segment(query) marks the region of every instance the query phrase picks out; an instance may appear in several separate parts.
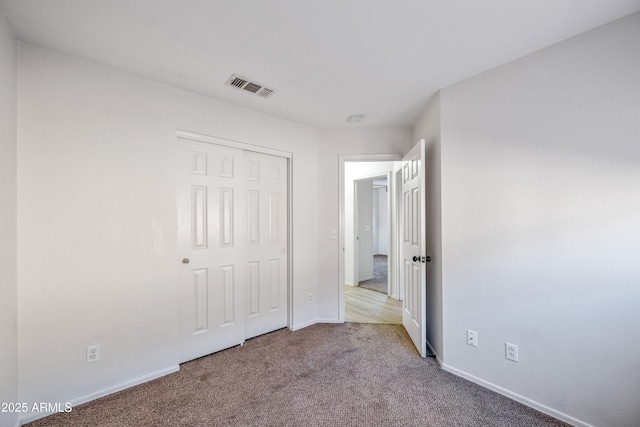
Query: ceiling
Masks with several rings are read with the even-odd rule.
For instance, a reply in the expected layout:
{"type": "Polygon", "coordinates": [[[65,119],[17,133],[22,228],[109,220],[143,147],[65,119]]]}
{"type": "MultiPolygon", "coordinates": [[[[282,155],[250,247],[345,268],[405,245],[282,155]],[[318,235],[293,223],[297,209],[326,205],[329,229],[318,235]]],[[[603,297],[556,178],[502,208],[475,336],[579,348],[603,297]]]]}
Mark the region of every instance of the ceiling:
{"type": "Polygon", "coordinates": [[[380,126],[410,126],[437,90],[508,62],[618,18],[640,10],[640,0],[257,0],[0,0],[0,7],[20,40],[93,61],[137,75],[315,127],[380,126]],[[278,91],[272,97],[265,99],[225,85],[233,72],[278,91]],[[348,123],[346,119],[353,114],[363,114],[365,119],[358,123],[348,123]]]}

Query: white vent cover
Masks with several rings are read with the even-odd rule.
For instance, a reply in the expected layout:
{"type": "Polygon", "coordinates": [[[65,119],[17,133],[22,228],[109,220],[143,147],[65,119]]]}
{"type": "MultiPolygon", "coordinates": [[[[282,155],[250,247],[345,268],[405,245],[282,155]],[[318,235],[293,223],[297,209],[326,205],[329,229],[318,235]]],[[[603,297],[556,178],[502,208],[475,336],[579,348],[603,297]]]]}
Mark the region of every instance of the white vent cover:
{"type": "Polygon", "coordinates": [[[234,87],[255,95],[260,96],[264,98],[268,98],[276,92],[274,89],[267,88],[262,85],[258,83],[234,74],[227,80],[226,85],[234,87]]]}

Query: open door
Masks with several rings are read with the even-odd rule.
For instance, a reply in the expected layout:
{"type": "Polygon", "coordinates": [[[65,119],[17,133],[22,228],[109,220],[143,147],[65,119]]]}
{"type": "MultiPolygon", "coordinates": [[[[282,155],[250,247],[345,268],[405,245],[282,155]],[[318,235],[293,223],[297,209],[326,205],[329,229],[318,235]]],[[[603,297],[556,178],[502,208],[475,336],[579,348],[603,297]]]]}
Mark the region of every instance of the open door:
{"type": "Polygon", "coordinates": [[[424,191],[425,140],[420,140],[403,159],[402,168],[402,236],[401,249],[402,257],[401,280],[404,291],[403,306],[402,311],[403,325],[413,342],[422,357],[426,357],[426,334],[425,330],[426,316],[426,265],[427,259],[425,251],[425,225],[426,199],[424,191]]]}

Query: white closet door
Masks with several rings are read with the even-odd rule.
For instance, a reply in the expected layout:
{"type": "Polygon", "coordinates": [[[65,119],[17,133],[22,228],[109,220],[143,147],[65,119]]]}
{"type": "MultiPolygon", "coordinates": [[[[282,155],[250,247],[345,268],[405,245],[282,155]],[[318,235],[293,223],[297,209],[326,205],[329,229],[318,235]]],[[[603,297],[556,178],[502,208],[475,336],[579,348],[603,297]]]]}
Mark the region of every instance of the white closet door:
{"type": "Polygon", "coordinates": [[[287,252],[288,232],[288,192],[287,159],[215,144],[178,138],[178,191],[179,249],[183,262],[180,280],[180,361],[185,362],[242,343],[246,339],[287,326],[288,316],[288,256],[287,252]]]}
{"type": "Polygon", "coordinates": [[[180,285],[180,361],[184,362],[244,342],[244,284],[246,280],[246,266],[244,262],[244,249],[247,238],[245,231],[246,214],[244,206],[244,167],[242,150],[183,139],[179,139],[178,159],[179,171],[178,205],[180,254],[184,257],[180,285]]]}
{"type": "Polygon", "coordinates": [[[287,285],[288,279],[287,258],[287,219],[288,214],[287,205],[287,159],[270,155],[246,151],[245,155],[246,195],[246,226],[247,244],[246,248],[247,284],[245,291],[245,338],[249,338],[287,326],[287,285]]]}

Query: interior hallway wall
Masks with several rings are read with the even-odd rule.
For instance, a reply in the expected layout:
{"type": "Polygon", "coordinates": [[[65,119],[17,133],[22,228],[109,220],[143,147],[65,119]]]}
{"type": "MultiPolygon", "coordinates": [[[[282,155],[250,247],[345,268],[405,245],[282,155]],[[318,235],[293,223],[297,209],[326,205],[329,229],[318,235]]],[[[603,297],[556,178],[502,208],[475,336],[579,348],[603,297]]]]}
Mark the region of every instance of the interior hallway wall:
{"type": "Polygon", "coordinates": [[[378,230],[379,224],[379,204],[378,189],[374,187],[372,194],[373,199],[372,202],[372,219],[373,225],[372,223],[373,239],[373,253],[376,254],[378,253],[379,245],[379,234],[378,230]]]}
{"type": "Polygon", "coordinates": [[[294,328],[316,321],[316,302],[308,304],[307,293],[318,293],[318,198],[314,191],[318,186],[318,130],[62,55],[27,44],[19,44],[18,159],[19,222],[18,271],[19,278],[20,400],[27,402],[77,402],[178,368],[178,275],[183,255],[177,252],[176,175],[176,128],[292,152],[293,156],[293,192],[294,328]],[[101,360],[87,365],[85,358],[86,345],[101,344],[101,360]]]}
{"type": "Polygon", "coordinates": [[[355,213],[354,217],[356,226],[354,228],[355,237],[354,248],[357,254],[356,258],[357,264],[357,276],[355,284],[373,278],[374,233],[373,216],[373,182],[371,179],[359,180],[355,182],[355,213]]]}
{"type": "Polygon", "coordinates": [[[376,232],[375,245],[374,254],[384,255],[388,255],[389,251],[389,234],[388,220],[389,216],[388,213],[389,205],[387,197],[388,195],[388,183],[386,188],[375,188],[374,199],[374,225],[376,232]]]}
{"type": "Polygon", "coordinates": [[[637,426],[640,419],[640,358],[640,262],[640,42],[640,13],[636,13],[441,91],[442,146],[442,200],[444,355],[445,367],[542,407],[576,424],[585,423],[596,426],[637,426]],[[519,363],[505,359],[505,341],[519,346],[519,363]],[[466,329],[478,331],[478,348],[466,344],[466,329]]]}
{"type": "MultiPolygon", "coordinates": [[[[0,402],[14,403],[19,402],[18,387],[17,283],[17,45],[10,26],[0,11],[0,372],[0,402]]],[[[15,412],[0,412],[0,426],[16,426],[19,414],[15,412]]]]}

